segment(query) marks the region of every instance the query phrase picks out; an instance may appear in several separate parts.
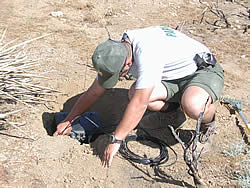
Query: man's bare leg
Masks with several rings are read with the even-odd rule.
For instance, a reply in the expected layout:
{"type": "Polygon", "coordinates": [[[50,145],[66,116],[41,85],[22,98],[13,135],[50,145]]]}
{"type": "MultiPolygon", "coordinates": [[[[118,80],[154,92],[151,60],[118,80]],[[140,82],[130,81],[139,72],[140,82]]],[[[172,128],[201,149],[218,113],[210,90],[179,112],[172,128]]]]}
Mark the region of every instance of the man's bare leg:
{"type": "Polygon", "coordinates": [[[216,110],[216,105],[214,104],[212,104],[212,100],[208,93],[203,89],[197,86],[189,86],[184,92],[181,100],[181,104],[184,111],[190,118],[197,120],[199,116],[200,112],[202,112],[204,109],[207,99],[209,98],[206,110],[205,111],[203,118],[203,123],[208,123],[212,121],[216,110]]]}
{"type": "MultiPolygon", "coordinates": [[[[151,94],[149,103],[147,109],[153,111],[159,111],[166,110],[168,107],[168,103],[165,102],[165,98],[166,100],[168,93],[167,95],[167,90],[165,86],[161,83],[158,83],[153,90],[152,94],[151,94]]],[[[137,82],[134,82],[130,89],[128,94],[129,98],[130,99],[131,99],[134,93],[135,89],[135,83],[137,82]]]]}

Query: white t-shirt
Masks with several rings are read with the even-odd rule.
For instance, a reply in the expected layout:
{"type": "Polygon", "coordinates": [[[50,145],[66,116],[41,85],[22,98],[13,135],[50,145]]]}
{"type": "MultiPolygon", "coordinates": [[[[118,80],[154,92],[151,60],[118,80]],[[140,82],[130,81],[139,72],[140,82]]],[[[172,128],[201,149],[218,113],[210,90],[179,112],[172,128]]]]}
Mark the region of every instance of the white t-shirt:
{"type": "Polygon", "coordinates": [[[133,48],[133,63],[130,72],[133,76],[137,78],[136,89],[150,88],[163,80],[172,80],[182,78],[193,73],[197,70],[197,65],[193,59],[197,53],[205,52],[210,53],[209,49],[206,46],[195,40],[176,30],[167,27],[161,26],[148,27],[148,28],[133,30],[129,30],[125,32],[128,36],[132,44],[133,48]]]}

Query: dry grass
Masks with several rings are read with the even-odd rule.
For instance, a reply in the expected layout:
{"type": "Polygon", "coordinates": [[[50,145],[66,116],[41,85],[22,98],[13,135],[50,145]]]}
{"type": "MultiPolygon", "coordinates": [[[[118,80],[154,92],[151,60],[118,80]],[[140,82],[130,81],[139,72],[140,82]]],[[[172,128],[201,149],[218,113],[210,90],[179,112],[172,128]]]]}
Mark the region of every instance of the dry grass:
{"type": "MultiPolygon", "coordinates": [[[[5,42],[5,38],[6,30],[4,30],[0,39],[0,102],[3,104],[11,103],[18,104],[20,103],[29,108],[34,108],[35,104],[43,104],[47,102],[52,102],[53,100],[44,96],[52,95],[55,90],[47,87],[41,86],[39,79],[47,79],[44,75],[46,73],[40,73],[35,71],[35,67],[39,66],[39,59],[32,59],[28,53],[27,55],[25,48],[27,44],[31,42],[42,38],[46,36],[42,36],[16,44],[16,40],[12,40],[8,42],[5,42]]],[[[20,123],[13,123],[8,121],[8,117],[23,110],[24,109],[15,109],[9,112],[0,112],[0,123],[5,123],[10,124],[16,127],[16,125],[20,125],[20,123]]]]}

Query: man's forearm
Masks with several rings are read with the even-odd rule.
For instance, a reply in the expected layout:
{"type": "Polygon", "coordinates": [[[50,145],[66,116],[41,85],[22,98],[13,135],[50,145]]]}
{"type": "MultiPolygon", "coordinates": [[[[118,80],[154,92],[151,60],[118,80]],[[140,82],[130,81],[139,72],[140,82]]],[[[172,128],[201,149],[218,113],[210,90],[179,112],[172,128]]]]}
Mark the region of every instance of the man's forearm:
{"type": "Polygon", "coordinates": [[[71,111],[67,117],[66,117],[65,121],[70,121],[76,117],[77,116],[85,112],[96,100],[92,97],[90,97],[87,93],[83,93],[77,101],[73,107],[71,111]]]}
{"type": "Polygon", "coordinates": [[[137,90],[135,94],[132,98],[130,102],[127,107],[123,117],[119,125],[115,131],[115,136],[120,139],[124,139],[129,133],[131,131],[137,126],[139,122],[142,118],[147,108],[148,103],[152,90],[152,88],[148,88],[150,89],[138,90],[137,90]]]}
{"type": "Polygon", "coordinates": [[[66,117],[65,121],[69,121],[73,120],[76,116],[80,115],[88,110],[103,94],[105,90],[103,87],[102,89],[100,85],[99,85],[97,80],[95,80],[91,87],[84,93],[82,94],[73,107],[71,111],[67,117],[66,117]]]}
{"type": "Polygon", "coordinates": [[[121,121],[119,125],[115,131],[115,136],[120,139],[124,139],[129,133],[131,131],[135,128],[141,119],[143,115],[146,110],[147,107],[144,105],[133,105],[133,103],[130,103],[127,108],[127,110],[126,110],[122,120],[121,121]]]}

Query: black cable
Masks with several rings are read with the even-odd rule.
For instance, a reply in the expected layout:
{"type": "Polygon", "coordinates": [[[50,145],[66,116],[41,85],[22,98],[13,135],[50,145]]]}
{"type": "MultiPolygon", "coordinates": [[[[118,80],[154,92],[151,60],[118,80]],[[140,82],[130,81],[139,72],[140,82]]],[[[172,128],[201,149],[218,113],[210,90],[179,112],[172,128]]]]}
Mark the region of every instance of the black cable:
{"type": "MultiPolygon", "coordinates": [[[[152,167],[156,166],[161,167],[165,167],[173,165],[177,160],[177,154],[171,146],[170,146],[162,140],[159,139],[155,137],[152,137],[146,130],[142,128],[138,128],[138,129],[142,129],[146,134],[136,135],[137,134],[132,135],[128,135],[123,141],[120,147],[119,151],[123,157],[127,159],[128,160],[138,163],[146,165],[150,165],[152,167]],[[150,141],[154,143],[158,146],[160,150],[160,154],[156,157],[154,158],[150,158],[142,157],[138,155],[131,151],[128,147],[128,142],[130,141],[150,141]],[[161,165],[165,163],[169,160],[168,148],[175,154],[175,161],[167,165],[161,165]]],[[[98,129],[102,131],[103,134],[110,135],[105,130],[88,117],[83,117],[86,119],[93,125],[98,129]]]]}
{"type": "Polygon", "coordinates": [[[167,147],[171,149],[175,155],[175,161],[172,163],[168,165],[164,165],[164,167],[172,165],[176,162],[177,158],[177,153],[168,145],[163,141],[155,137],[151,137],[153,136],[142,134],[144,135],[128,135],[123,142],[120,147],[119,151],[123,157],[127,159],[136,163],[138,163],[146,165],[150,165],[151,167],[158,166],[163,166],[162,164],[166,163],[169,159],[169,156],[167,147]],[[150,158],[142,157],[138,155],[131,151],[128,147],[128,142],[130,141],[150,141],[154,143],[159,146],[160,152],[160,153],[157,157],[153,158],[150,158]]]}

